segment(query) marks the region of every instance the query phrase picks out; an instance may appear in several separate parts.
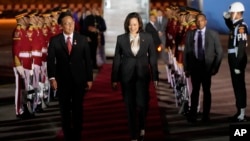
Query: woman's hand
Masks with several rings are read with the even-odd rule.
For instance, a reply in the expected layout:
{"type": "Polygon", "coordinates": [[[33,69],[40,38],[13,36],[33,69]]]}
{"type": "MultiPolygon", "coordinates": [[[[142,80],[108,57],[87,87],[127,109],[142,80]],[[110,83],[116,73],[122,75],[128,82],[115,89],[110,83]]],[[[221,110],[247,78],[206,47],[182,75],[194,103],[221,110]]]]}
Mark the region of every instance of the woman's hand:
{"type": "Polygon", "coordinates": [[[113,90],[117,90],[118,87],[118,83],[117,82],[113,82],[112,84],[112,88],[113,90]]]}
{"type": "Polygon", "coordinates": [[[57,81],[55,79],[51,79],[50,82],[50,84],[53,90],[57,90],[57,81]]]}
{"type": "Polygon", "coordinates": [[[154,87],[157,88],[158,86],[158,81],[154,81],[154,87]]]}
{"type": "Polygon", "coordinates": [[[88,81],[87,84],[86,90],[91,90],[93,83],[92,81],[88,81]]]}

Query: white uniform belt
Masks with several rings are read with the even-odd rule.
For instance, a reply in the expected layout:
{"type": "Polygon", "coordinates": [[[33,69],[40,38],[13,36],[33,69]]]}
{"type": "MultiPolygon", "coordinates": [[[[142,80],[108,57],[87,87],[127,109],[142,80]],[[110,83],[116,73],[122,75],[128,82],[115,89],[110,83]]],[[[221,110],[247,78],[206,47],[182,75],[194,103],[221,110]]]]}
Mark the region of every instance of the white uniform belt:
{"type": "Polygon", "coordinates": [[[28,52],[20,52],[19,55],[19,57],[26,58],[30,58],[31,56],[32,55],[28,52]]]}
{"type": "Polygon", "coordinates": [[[235,51],[236,53],[235,48],[231,48],[233,49],[228,49],[228,54],[235,53],[235,51]]]}
{"type": "Polygon", "coordinates": [[[47,48],[42,48],[42,53],[47,53],[47,48]]]}
{"type": "Polygon", "coordinates": [[[184,45],[180,46],[178,46],[178,50],[180,51],[184,51],[184,45]]]}
{"type": "Polygon", "coordinates": [[[41,57],[42,55],[42,53],[37,51],[32,51],[32,56],[41,57]]]}

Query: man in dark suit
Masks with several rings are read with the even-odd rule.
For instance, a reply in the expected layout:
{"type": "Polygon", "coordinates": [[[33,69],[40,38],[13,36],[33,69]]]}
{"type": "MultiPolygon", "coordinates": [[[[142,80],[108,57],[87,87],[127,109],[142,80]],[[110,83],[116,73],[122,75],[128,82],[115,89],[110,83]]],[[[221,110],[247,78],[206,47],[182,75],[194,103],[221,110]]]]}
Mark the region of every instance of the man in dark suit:
{"type": "Polygon", "coordinates": [[[104,36],[103,32],[107,31],[106,30],[106,24],[104,20],[98,13],[97,9],[93,8],[92,10],[92,14],[87,16],[83,21],[82,25],[81,34],[82,34],[88,37],[88,41],[90,48],[92,63],[93,69],[98,69],[96,57],[97,53],[97,47],[103,45],[104,45],[104,36]]]}
{"type": "Polygon", "coordinates": [[[168,20],[163,14],[163,11],[159,9],[160,10],[157,10],[156,28],[157,28],[159,36],[161,40],[162,46],[161,56],[165,63],[166,61],[166,64],[169,60],[168,59],[168,55],[165,50],[166,46],[166,31],[168,20]]]}
{"type": "Polygon", "coordinates": [[[145,29],[145,31],[151,34],[153,39],[156,51],[158,51],[158,47],[161,47],[161,41],[159,36],[158,31],[156,27],[156,16],[154,14],[150,14],[150,21],[146,24],[145,29]]]}
{"type": "Polygon", "coordinates": [[[146,118],[148,110],[150,97],[149,92],[149,85],[151,80],[153,80],[156,86],[159,78],[158,77],[157,56],[153,41],[151,35],[142,31],[143,24],[140,16],[137,12],[129,13],[124,23],[125,33],[117,37],[117,41],[113,63],[111,81],[112,79],[112,85],[114,89],[117,87],[117,83],[120,82],[122,89],[123,100],[124,100],[127,110],[129,126],[131,141],[138,141],[136,140],[142,141],[144,137],[145,131],[145,126],[146,118]],[[137,128],[137,120],[139,123],[137,128]],[[139,134],[139,137],[136,136],[139,134]],[[139,133],[136,132],[139,131],[139,133]]]}
{"type": "Polygon", "coordinates": [[[191,76],[191,80],[193,88],[191,96],[191,105],[190,112],[187,116],[187,120],[190,122],[196,122],[197,118],[197,109],[199,97],[200,85],[202,85],[203,91],[203,108],[202,121],[205,122],[210,120],[210,115],[209,117],[211,105],[211,90],[210,92],[211,84],[211,77],[217,73],[219,69],[223,55],[222,47],[221,46],[217,32],[214,31],[207,28],[206,27],[207,22],[206,17],[204,14],[201,13],[196,16],[196,24],[198,29],[188,31],[187,33],[185,46],[184,53],[184,70],[187,77],[191,76]]]}
{"type": "Polygon", "coordinates": [[[52,88],[57,91],[58,96],[61,115],[63,133],[66,141],[74,140],[75,141],[81,141],[81,135],[83,115],[83,97],[87,89],[91,89],[93,77],[89,47],[86,38],[78,33],[74,32],[74,20],[70,12],[62,12],[58,19],[58,23],[62,26],[63,32],[58,35],[54,36],[50,41],[48,49],[47,66],[48,71],[48,75],[50,82],[52,88]]]}

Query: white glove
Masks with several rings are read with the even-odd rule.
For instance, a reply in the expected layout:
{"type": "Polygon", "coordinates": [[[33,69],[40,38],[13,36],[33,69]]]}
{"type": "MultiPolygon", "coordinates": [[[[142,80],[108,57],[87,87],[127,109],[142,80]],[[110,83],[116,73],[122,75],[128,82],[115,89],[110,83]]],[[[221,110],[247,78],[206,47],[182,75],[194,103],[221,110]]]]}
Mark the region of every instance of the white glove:
{"type": "Polygon", "coordinates": [[[156,89],[157,88],[159,83],[157,82],[159,81],[154,81],[154,85],[156,89]]]}
{"type": "Polygon", "coordinates": [[[35,64],[32,64],[32,66],[30,72],[30,76],[33,76],[35,68],[35,64]]]}
{"type": "Polygon", "coordinates": [[[33,71],[35,70],[30,70],[29,73],[30,71],[30,76],[33,76],[34,72],[33,71]]]}
{"type": "Polygon", "coordinates": [[[223,12],[223,16],[225,19],[229,19],[230,17],[230,13],[228,12],[223,12]]]}
{"type": "Polygon", "coordinates": [[[241,73],[239,69],[234,69],[235,74],[240,74],[241,73]]]}
{"type": "Polygon", "coordinates": [[[21,76],[23,79],[25,75],[24,74],[24,70],[23,66],[17,66],[16,69],[17,71],[21,76]]]}

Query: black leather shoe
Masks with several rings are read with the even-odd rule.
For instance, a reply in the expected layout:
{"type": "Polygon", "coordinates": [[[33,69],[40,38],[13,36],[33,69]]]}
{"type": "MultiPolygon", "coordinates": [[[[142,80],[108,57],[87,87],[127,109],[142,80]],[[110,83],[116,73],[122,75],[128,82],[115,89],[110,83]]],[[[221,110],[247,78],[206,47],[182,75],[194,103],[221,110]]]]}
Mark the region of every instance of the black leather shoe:
{"type": "Polygon", "coordinates": [[[197,121],[197,119],[193,117],[187,117],[187,121],[190,123],[196,123],[197,121]]]}
{"type": "Polygon", "coordinates": [[[210,117],[204,116],[206,117],[202,117],[201,121],[204,123],[210,122],[210,117]]]}
{"type": "Polygon", "coordinates": [[[241,119],[237,118],[234,122],[246,122],[247,120],[245,116],[243,117],[245,118],[241,119]]]}
{"type": "Polygon", "coordinates": [[[16,117],[22,120],[34,118],[35,116],[35,115],[28,112],[25,112],[19,115],[16,115],[16,117]]]}
{"type": "Polygon", "coordinates": [[[239,114],[236,113],[236,114],[228,118],[229,121],[233,122],[237,121],[239,114]]]}
{"type": "Polygon", "coordinates": [[[38,105],[35,110],[37,113],[41,113],[44,112],[43,107],[42,109],[42,105],[38,105]]]}
{"type": "Polygon", "coordinates": [[[192,123],[196,123],[197,121],[197,120],[196,116],[192,115],[193,114],[188,113],[186,117],[188,122],[192,123]]]}

